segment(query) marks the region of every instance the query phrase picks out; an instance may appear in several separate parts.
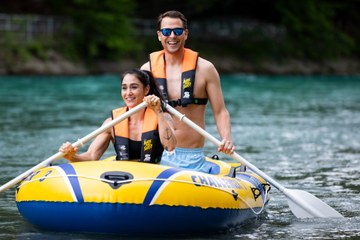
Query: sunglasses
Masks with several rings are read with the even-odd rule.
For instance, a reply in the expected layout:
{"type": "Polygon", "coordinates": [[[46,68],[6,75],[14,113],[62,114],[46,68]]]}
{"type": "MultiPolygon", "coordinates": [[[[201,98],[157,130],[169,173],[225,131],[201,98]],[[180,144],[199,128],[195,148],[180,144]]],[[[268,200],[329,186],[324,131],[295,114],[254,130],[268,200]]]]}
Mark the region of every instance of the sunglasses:
{"type": "Polygon", "coordinates": [[[167,37],[171,35],[171,32],[174,32],[175,36],[179,36],[183,34],[184,30],[184,28],[173,28],[175,29],[168,28],[164,28],[160,30],[162,33],[162,35],[167,37]]]}

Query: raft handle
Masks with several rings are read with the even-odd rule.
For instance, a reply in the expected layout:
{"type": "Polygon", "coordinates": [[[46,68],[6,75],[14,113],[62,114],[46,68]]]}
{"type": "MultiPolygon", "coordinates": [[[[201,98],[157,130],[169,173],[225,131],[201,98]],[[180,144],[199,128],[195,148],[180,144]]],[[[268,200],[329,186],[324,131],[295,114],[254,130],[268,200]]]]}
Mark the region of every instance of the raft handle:
{"type": "Polygon", "coordinates": [[[238,193],[233,190],[232,189],[232,194],[235,200],[235,202],[238,198],[238,193]]]}
{"type": "Polygon", "coordinates": [[[236,168],[232,167],[231,167],[228,175],[226,175],[232,178],[235,178],[236,176],[236,168]]]}
{"type": "Polygon", "coordinates": [[[113,189],[116,189],[123,185],[124,184],[132,182],[127,180],[133,179],[133,175],[131,173],[125,172],[116,171],[112,171],[110,172],[104,172],[101,176],[101,178],[106,180],[108,181],[103,181],[110,185],[113,189]]]}

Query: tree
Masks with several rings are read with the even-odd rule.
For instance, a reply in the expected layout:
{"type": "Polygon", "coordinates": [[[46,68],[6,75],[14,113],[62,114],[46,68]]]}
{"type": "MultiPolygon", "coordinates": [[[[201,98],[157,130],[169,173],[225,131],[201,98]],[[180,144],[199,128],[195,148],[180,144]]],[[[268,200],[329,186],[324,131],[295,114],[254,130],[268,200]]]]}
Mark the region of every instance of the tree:
{"type": "Polygon", "coordinates": [[[337,28],[336,28],[334,19],[336,12],[336,6],[327,1],[317,0],[307,0],[299,1],[279,0],[277,3],[277,9],[281,12],[283,24],[286,26],[288,39],[288,52],[296,57],[316,59],[325,58],[331,58],[338,57],[342,55],[348,55],[354,47],[354,41],[346,34],[337,28]]]}
{"type": "Polygon", "coordinates": [[[72,19],[72,40],[70,45],[66,45],[67,49],[71,49],[71,51],[84,57],[89,60],[96,59],[116,59],[135,50],[139,47],[132,38],[133,34],[133,30],[130,19],[135,7],[133,1],[129,0],[72,0],[64,1],[52,0],[52,6],[55,7],[60,4],[66,4],[66,7],[62,7],[62,11],[72,19]]]}

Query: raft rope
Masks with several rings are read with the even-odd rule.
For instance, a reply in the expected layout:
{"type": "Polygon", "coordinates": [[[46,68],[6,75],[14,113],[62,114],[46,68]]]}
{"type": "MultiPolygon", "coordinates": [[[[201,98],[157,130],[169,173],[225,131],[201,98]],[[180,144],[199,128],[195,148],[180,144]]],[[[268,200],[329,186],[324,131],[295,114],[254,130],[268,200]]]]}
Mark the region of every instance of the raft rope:
{"type": "Polygon", "coordinates": [[[94,177],[83,175],[70,174],[68,175],[59,175],[49,176],[32,179],[22,183],[17,187],[18,189],[32,182],[39,181],[40,179],[44,180],[47,179],[68,177],[73,177],[93,180],[100,181],[111,184],[122,184],[134,182],[149,181],[154,181],[173,182],[182,183],[200,186],[206,187],[227,193],[229,194],[237,200],[238,199],[240,200],[248,206],[255,215],[259,215],[264,210],[265,204],[267,202],[268,192],[270,191],[265,189],[265,194],[263,200],[263,204],[259,211],[256,211],[245,199],[238,195],[235,191],[231,191],[216,187],[207,185],[202,183],[196,183],[184,180],[169,179],[161,178],[143,178],[124,180],[120,180],[116,181],[98,177],[94,177]],[[236,198],[234,194],[234,193],[236,193],[236,198]]]}

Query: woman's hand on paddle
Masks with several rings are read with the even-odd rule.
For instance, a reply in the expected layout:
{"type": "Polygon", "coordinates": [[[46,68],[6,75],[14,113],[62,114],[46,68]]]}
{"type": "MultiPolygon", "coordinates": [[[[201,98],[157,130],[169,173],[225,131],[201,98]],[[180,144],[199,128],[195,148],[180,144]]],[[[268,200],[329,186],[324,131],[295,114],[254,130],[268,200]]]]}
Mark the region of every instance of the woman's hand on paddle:
{"type": "Polygon", "coordinates": [[[161,112],[161,103],[160,98],[154,95],[147,95],[149,96],[145,96],[143,100],[145,102],[147,102],[149,108],[153,110],[156,114],[157,113],[161,112]]]}
{"type": "Polygon", "coordinates": [[[72,161],[74,157],[75,154],[77,153],[78,149],[77,147],[73,147],[71,143],[69,142],[65,142],[65,144],[64,142],[60,148],[59,147],[59,152],[63,152],[65,154],[64,157],[66,159],[70,161],[72,161]]]}
{"type": "Polygon", "coordinates": [[[235,147],[232,142],[232,141],[224,139],[223,139],[220,144],[218,148],[218,152],[222,152],[226,154],[232,154],[234,152],[235,148],[235,147]]]}

